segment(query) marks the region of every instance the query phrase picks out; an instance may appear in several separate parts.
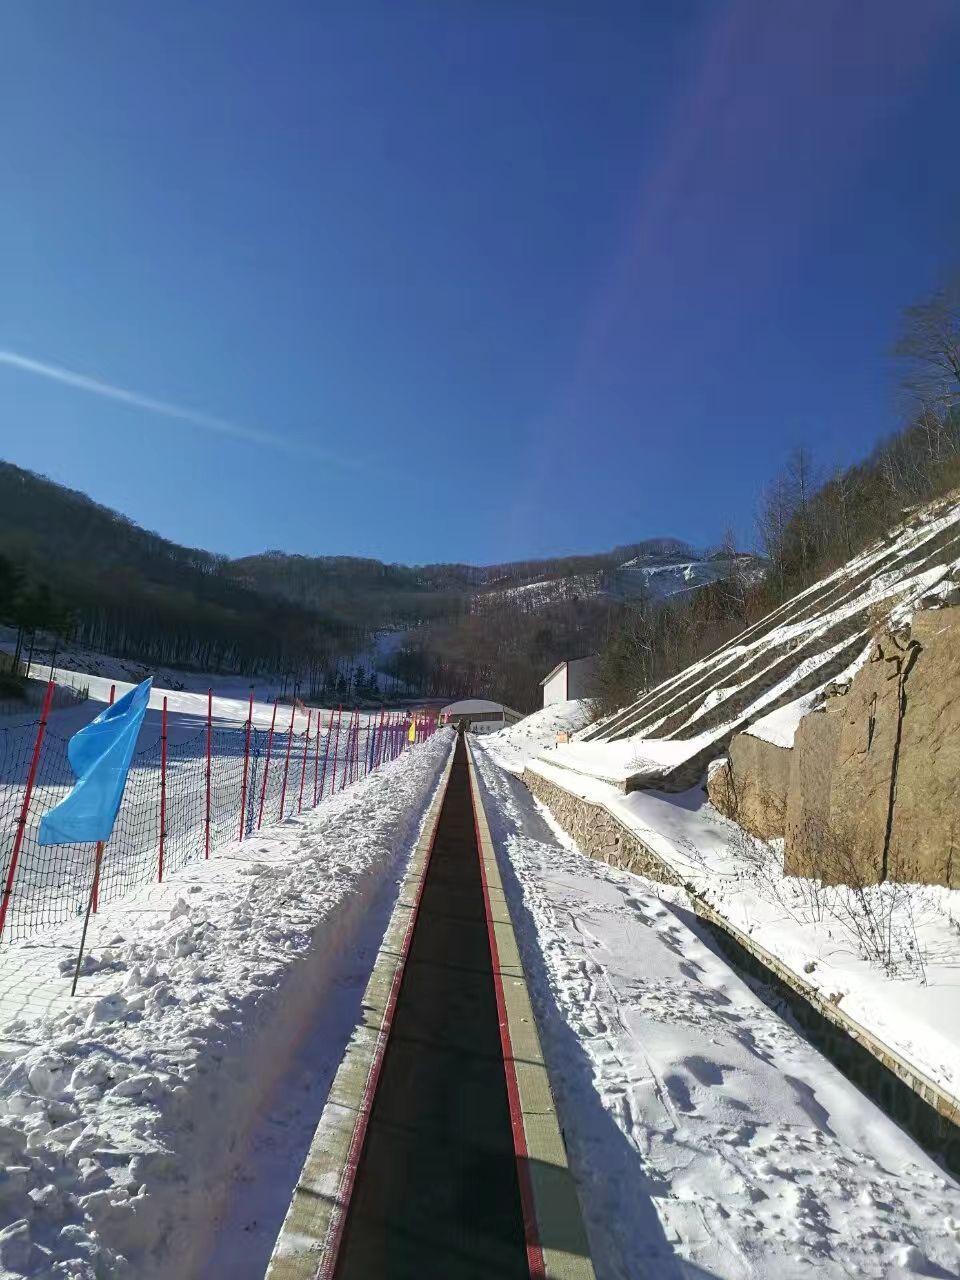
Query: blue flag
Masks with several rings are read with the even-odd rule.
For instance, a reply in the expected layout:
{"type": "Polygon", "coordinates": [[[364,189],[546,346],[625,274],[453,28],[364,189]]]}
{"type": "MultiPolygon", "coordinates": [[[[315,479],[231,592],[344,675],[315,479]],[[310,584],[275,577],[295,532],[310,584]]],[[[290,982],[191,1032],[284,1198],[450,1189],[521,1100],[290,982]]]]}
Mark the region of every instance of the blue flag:
{"type": "Polygon", "coordinates": [[[63,801],[44,815],[39,826],[38,844],[43,845],[105,841],[109,839],[118,813],[133,753],[148,705],[152,682],[152,676],[104,710],[70,739],[67,749],[68,759],[77,779],[76,785],[63,801]]]}

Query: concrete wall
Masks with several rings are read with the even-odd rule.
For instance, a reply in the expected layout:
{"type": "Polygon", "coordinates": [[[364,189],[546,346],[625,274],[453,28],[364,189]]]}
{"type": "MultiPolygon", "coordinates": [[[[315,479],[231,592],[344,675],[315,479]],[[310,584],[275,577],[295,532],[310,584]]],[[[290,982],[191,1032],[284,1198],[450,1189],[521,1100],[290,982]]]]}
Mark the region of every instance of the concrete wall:
{"type": "Polygon", "coordinates": [[[566,698],[571,699],[582,699],[592,695],[592,683],[598,661],[594,655],[582,658],[567,663],[567,689],[566,698]]]}
{"type": "Polygon", "coordinates": [[[563,664],[557,672],[543,684],[543,703],[545,707],[554,703],[566,700],[568,696],[567,691],[567,664],[563,664]]]}

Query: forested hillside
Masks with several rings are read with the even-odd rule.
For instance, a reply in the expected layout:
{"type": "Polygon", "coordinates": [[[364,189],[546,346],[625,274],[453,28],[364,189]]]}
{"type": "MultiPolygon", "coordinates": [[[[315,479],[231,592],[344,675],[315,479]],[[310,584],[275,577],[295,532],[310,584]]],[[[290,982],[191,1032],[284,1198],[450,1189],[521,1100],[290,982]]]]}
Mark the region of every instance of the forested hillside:
{"type": "Polygon", "coordinates": [[[292,678],[317,696],[375,696],[375,672],[419,695],[445,697],[479,693],[527,710],[538,704],[540,678],[560,659],[596,651],[619,621],[627,599],[645,598],[649,573],[673,575],[682,590],[692,564],[706,579],[728,571],[676,539],[652,539],[600,553],[481,566],[442,564],[410,567],[364,558],[290,555],[277,550],[237,559],[175,544],[83,495],[8,463],[0,463],[0,621],[16,627],[21,639],[36,633],[54,634],[77,645],[149,664],[292,678]]]}
{"type": "Polygon", "coordinates": [[[960,284],[954,282],[906,313],[898,348],[915,408],[906,426],[859,463],[824,475],[806,448],[798,446],[761,495],[756,529],[765,560],[739,551],[729,536],[717,550],[699,553],[672,537],[653,539],[598,553],[484,566],[441,564],[411,567],[352,557],[310,557],[273,551],[236,560],[170,542],[82,495],[10,464],[0,462],[0,621],[17,626],[19,637],[47,629],[80,645],[152,664],[291,678],[318,696],[376,696],[373,668],[414,694],[440,697],[482,694],[528,711],[538,704],[540,678],[560,659],[602,651],[599,699],[610,710],[713,648],[852,555],[895,523],[902,507],[935,496],[960,482],[960,284]]]}

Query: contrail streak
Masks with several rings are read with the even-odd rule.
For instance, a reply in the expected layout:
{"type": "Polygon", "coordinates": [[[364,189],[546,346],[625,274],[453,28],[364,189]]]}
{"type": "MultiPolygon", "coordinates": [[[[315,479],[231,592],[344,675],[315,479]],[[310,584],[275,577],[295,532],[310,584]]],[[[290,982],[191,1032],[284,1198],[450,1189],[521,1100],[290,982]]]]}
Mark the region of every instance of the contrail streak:
{"type": "Polygon", "coordinates": [[[58,366],[33,359],[8,350],[0,350],[0,364],[137,408],[186,423],[207,431],[249,442],[297,453],[309,451],[276,435],[229,421],[206,413],[141,394],[58,366]]]}

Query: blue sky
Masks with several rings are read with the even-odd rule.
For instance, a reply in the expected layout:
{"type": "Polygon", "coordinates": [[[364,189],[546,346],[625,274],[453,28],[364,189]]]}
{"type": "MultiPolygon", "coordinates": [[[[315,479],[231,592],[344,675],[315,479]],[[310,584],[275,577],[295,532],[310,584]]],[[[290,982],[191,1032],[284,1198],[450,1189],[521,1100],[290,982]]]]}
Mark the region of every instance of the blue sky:
{"type": "Polygon", "coordinates": [[[8,0],[0,17],[0,456],[49,475],[179,541],[237,555],[274,547],[311,554],[349,552],[408,562],[503,559],[591,550],[662,533],[709,544],[729,526],[748,539],[758,491],[796,443],[809,444],[823,467],[855,459],[904,416],[889,352],[901,307],[925,295],[960,254],[960,167],[954,162],[960,105],[960,6],[953,0],[728,0],[674,0],[664,5],[553,0],[352,0],[88,5],[8,0]]]}

